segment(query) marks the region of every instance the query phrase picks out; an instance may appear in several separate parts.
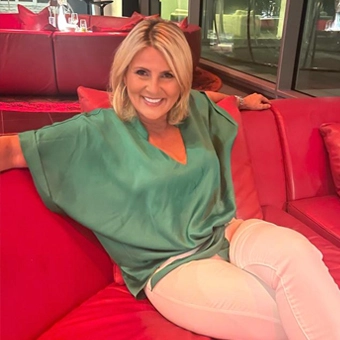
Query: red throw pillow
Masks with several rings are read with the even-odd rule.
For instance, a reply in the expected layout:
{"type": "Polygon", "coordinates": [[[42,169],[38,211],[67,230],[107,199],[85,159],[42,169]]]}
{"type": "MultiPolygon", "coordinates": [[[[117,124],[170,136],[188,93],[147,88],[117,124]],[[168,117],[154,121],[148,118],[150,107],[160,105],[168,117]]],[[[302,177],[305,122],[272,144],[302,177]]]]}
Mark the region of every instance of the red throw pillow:
{"type": "MultiPolygon", "coordinates": [[[[116,23],[112,22],[110,25],[107,21],[103,24],[105,25],[98,24],[94,24],[91,28],[93,32],[129,32],[141,21],[145,19],[149,19],[159,17],[159,14],[157,14],[149,16],[145,16],[137,12],[134,12],[131,16],[130,18],[123,18],[124,20],[120,25],[116,23]]],[[[118,21],[117,20],[116,18],[112,20],[118,21]]],[[[121,19],[120,21],[119,20],[118,23],[120,23],[121,19]]]]}
{"type": "Polygon", "coordinates": [[[131,16],[131,18],[135,18],[148,19],[158,18],[159,16],[159,14],[155,14],[148,16],[146,16],[142,14],[135,11],[131,16]]]}
{"type": "Polygon", "coordinates": [[[21,29],[30,30],[46,30],[46,27],[48,27],[48,22],[49,12],[48,7],[46,7],[38,13],[35,13],[31,11],[25,7],[19,4],[17,5],[18,11],[18,15],[19,19],[21,22],[21,29]]]}
{"type": "Polygon", "coordinates": [[[331,170],[336,190],[337,193],[340,197],[340,123],[325,123],[320,126],[320,131],[324,141],[326,148],[328,152],[331,170]]]}
{"type": "Polygon", "coordinates": [[[184,19],[179,22],[176,22],[177,25],[182,29],[184,29],[188,27],[188,17],[185,17],[184,19]]]}
{"type": "Polygon", "coordinates": [[[109,108],[112,106],[111,105],[108,92],[94,89],[81,86],[77,87],[77,92],[80,106],[81,112],[89,112],[96,109],[101,108],[109,108]]]}

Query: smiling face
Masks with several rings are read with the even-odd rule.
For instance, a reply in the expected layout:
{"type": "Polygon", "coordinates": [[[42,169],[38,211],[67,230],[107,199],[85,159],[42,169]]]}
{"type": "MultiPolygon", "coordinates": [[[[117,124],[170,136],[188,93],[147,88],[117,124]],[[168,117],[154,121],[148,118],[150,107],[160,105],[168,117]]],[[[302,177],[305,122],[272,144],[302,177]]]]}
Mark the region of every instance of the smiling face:
{"type": "Polygon", "coordinates": [[[174,106],[180,95],[180,86],[163,55],[159,51],[152,47],[146,47],[136,54],[129,66],[126,73],[124,80],[129,98],[137,113],[141,121],[150,122],[162,121],[167,120],[167,115],[170,109],[174,106]]]}

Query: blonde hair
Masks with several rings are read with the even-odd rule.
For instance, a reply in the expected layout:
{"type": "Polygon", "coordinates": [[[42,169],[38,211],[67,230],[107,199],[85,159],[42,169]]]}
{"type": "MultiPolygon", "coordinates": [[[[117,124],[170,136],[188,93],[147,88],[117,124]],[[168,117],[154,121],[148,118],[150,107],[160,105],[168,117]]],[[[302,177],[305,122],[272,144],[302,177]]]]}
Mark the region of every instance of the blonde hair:
{"type": "Polygon", "coordinates": [[[179,98],[168,114],[168,122],[173,125],[177,124],[184,120],[188,114],[188,105],[190,92],[192,81],[193,68],[191,50],[183,33],[177,25],[169,21],[158,18],[154,19],[145,19],[135,26],[134,28],[123,41],[117,50],[111,69],[110,80],[111,103],[118,116],[125,121],[130,121],[137,113],[128,96],[124,79],[129,65],[138,52],[147,47],[153,47],[163,55],[180,87],[180,94],[179,98]]]}

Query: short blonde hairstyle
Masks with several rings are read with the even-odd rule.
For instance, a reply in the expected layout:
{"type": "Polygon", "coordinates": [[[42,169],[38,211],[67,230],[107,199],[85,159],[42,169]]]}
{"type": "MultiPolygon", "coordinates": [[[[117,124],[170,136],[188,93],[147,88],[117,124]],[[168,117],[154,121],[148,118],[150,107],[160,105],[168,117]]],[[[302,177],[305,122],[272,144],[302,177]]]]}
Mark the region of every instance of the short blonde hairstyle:
{"type": "Polygon", "coordinates": [[[131,102],[128,96],[124,79],[128,68],[133,59],[138,52],[147,47],[153,47],[163,55],[180,87],[180,95],[177,101],[168,114],[168,122],[173,125],[178,124],[184,120],[188,114],[188,107],[190,91],[192,84],[193,65],[191,51],[187,41],[181,29],[175,23],[158,18],[154,19],[145,19],[135,26],[134,28],[123,41],[117,50],[111,69],[110,80],[111,103],[118,116],[125,121],[129,121],[137,115],[136,111],[131,102]]]}

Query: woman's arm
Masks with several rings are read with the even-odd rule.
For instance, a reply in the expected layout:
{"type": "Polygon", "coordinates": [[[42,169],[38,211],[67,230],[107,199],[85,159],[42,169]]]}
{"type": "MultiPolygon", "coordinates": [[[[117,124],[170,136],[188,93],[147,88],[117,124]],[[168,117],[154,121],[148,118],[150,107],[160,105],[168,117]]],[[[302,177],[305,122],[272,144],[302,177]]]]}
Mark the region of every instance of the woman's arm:
{"type": "Polygon", "coordinates": [[[4,136],[0,137],[0,172],[14,168],[19,168],[28,167],[22,151],[18,135],[12,135],[10,136],[4,136]]]}
{"type": "MultiPolygon", "coordinates": [[[[264,96],[260,94],[256,93],[254,93],[241,98],[243,97],[236,96],[237,100],[238,108],[241,110],[262,110],[270,108],[270,100],[264,96]]],[[[220,101],[229,95],[223,93],[210,91],[205,91],[206,95],[214,102],[216,103],[220,101]]]]}
{"type": "Polygon", "coordinates": [[[220,101],[229,95],[223,93],[211,91],[205,91],[205,93],[209,98],[212,101],[216,103],[220,101]]]}

